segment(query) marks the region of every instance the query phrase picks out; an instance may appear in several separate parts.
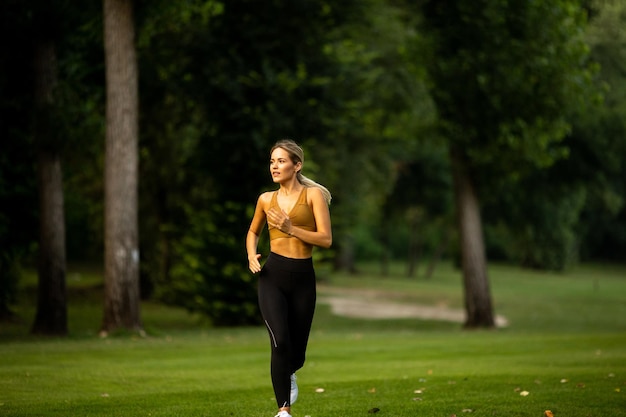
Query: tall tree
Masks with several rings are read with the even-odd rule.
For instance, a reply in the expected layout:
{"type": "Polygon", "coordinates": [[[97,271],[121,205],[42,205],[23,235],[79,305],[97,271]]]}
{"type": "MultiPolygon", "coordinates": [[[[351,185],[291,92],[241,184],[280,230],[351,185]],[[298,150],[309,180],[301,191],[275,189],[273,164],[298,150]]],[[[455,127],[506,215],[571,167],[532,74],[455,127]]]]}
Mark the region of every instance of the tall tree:
{"type": "Polygon", "coordinates": [[[104,0],[103,6],[104,16],[104,42],[106,78],[105,222],[105,280],[104,313],[101,331],[102,336],[118,328],[141,331],[139,277],[138,224],[138,82],[136,53],[134,39],[133,4],[131,0],[104,0]]]}
{"type": "Polygon", "coordinates": [[[54,26],[56,20],[54,16],[53,3],[39,3],[34,8],[34,78],[35,121],[34,126],[35,143],[38,149],[38,169],[40,204],[40,229],[38,275],[38,300],[36,316],[32,328],[32,333],[63,335],[67,334],[66,269],[64,202],[60,149],[61,142],[55,109],[54,91],[58,81],[54,26]]]}
{"type": "Polygon", "coordinates": [[[545,168],[567,153],[559,144],[570,128],[564,110],[579,103],[581,91],[589,77],[585,63],[586,49],[581,36],[584,25],[584,14],[578,2],[573,0],[543,0],[531,2],[519,0],[427,0],[423,2],[424,26],[433,55],[429,60],[428,70],[431,81],[431,92],[438,110],[442,137],[448,141],[457,205],[465,297],[466,327],[494,327],[494,318],[486,264],[480,201],[501,178],[520,177],[539,168],[545,168]]]}
{"type": "Polygon", "coordinates": [[[451,145],[450,154],[460,241],[461,257],[461,264],[463,269],[464,301],[466,312],[466,327],[493,327],[495,323],[489,283],[487,272],[487,265],[479,200],[474,181],[469,171],[469,165],[458,147],[451,145]]]}

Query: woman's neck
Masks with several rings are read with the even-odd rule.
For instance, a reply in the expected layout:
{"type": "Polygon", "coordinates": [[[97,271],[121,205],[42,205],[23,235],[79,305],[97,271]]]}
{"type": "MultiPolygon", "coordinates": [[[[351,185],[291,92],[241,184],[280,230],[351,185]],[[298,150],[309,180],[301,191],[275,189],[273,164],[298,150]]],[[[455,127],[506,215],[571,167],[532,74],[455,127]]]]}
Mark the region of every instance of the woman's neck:
{"type": "Polygon", "coordinates": [[[288,182],[280,184],[279,192],[284,195],[288,196],[295,192],[299,192],[301,190],[303,186],[294,177],[294,179],[288,182]]]}

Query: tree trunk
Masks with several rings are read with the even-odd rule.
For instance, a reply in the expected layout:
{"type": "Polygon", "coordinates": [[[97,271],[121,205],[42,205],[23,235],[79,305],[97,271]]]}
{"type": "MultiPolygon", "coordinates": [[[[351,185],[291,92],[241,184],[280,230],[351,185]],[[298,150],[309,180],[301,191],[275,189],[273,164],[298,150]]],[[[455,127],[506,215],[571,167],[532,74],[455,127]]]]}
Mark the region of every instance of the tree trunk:
{"type": "Polygon", "coordinates": [[[433,255],[429,263],[425,276],[427,280],[431,278],[448,244],[449,238],[449,233],[447,229],[444,229],[443,234],[441,240],[437,246],[433,255]]]}
{"type": "Polygon", "coordinates": [[[389,233],[389,225],[387,213],[384,213],[383,219],[381,223],[381,244],[382,248],[381,265],[381,275],[385,277],[389,276],[390,253],[391,253],[389,233]]]}
{"type": "Polygon", "coordinates": [[[407,276],[412,279],[417,273],[417,272],[421,258],[422,247],[421,243],[421,239],[419,235],[419,225],[421,216],[419,209],[410,209],[408,217],[409,238],[408,251],[408,263],[407,276]]]}
{"type": "Polygon", "coordinates": [[[49,114],[54,104],[53,93],[57,81],[56,68],[56,55],[54,43],[37,36],[34,61],[35,73],[35,101],[38,115],[35,124],[35,142],[38,147],[38,170],[40,210],[40,231],[38,273],[38,295],[37,310],[31,332],[36,334],[59,335],[67,335],[66,257],[65,238],[64,201],[61,162],[57,142],[53,137],[59,133],[54,130],[54,123],[49,123],[52,118],[49,114]],[[52,140],[47,136],[53,136],[52,140]]]}
{"type": "Polygon", "coordinates": [[[104,33],[106,72],[106,139],[105,162],[105,279],[104,312],[101,335],[105,336],[110,331],[121,328],[142,332],[140,309],[138,230],[138,90],[136,53],[134,43],[134,26],[131,0],[104,0],[104,33]]]}
{"type": "Polygon", "coordinates": [[[39,172],[40,200],[40,239],[38,272],[39,278],[37,311],[31,333],[54,335],[67,335],[66,269],[64,206],[61,163],[59,156],[48,151],[40,151],[38,164],[39,172]]]}
{"type": "Polygon", "coordinates": [[[0,254],[0,323],[7,322],[11,322],[19,320],[19,316],[10,308],[10,303],[14,301],[14,295],[16,291],[17,273],[17,262],[15,253],[3,248],[3,250],[0,254]]]}
{"type": "Polygon", "coordinates": [[[335,258],[334,265],[335,270],[342,270],[352,274],[356,273],[355,259],[354,252],[354,243],[351,235],[345,235],[340,241],[339,249],[338,254],[335,258]]]}
{"type": "Polygon", "coordinates": [[[482,228],[482,224],[478,199],[465,161],[457,150],[452,149],[450,153],[452,165],[460,239],[463,275],[466,316],[465,328],[490,327],[495,326],[488,278],[482,228]]]}

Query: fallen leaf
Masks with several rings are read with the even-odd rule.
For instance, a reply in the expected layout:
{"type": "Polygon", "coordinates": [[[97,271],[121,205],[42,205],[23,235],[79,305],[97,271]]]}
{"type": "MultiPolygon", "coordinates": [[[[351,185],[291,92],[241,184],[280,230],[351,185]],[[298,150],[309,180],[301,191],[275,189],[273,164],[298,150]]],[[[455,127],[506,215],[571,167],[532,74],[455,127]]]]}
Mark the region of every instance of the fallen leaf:
{"type": "Polygon", "coordinates": [[[414,397],[413,400],[414,401],[422,401],[422,398],[418,397],[414,397]]]}
{"type": "Polygon", "coordinates": [[[545,412],[544,410],[544,417],[554,417],[552,412],[550,410],[546,410],[545,412]]]}
{"type": "Polygon", "coordinates": [[[376,392],[376,388],[374,387],[371,388],[367,391],[370,393],[374,393],[376,392]]]}

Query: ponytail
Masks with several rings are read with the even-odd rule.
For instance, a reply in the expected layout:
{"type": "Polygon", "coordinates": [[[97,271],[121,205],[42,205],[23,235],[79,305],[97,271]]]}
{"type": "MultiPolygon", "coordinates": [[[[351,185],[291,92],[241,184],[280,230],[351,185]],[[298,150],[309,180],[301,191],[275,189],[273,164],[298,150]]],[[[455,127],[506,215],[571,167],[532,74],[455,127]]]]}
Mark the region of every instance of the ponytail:
{"type": "Polygon", "coordinates": [[[320,189],[328,205],[330,205],[332,198],[330,191],[322,185],[310,179],[299,172],[297,174],[297,178],[300,183],[301,184],[306,187],[316,187],[320,189]]]}

